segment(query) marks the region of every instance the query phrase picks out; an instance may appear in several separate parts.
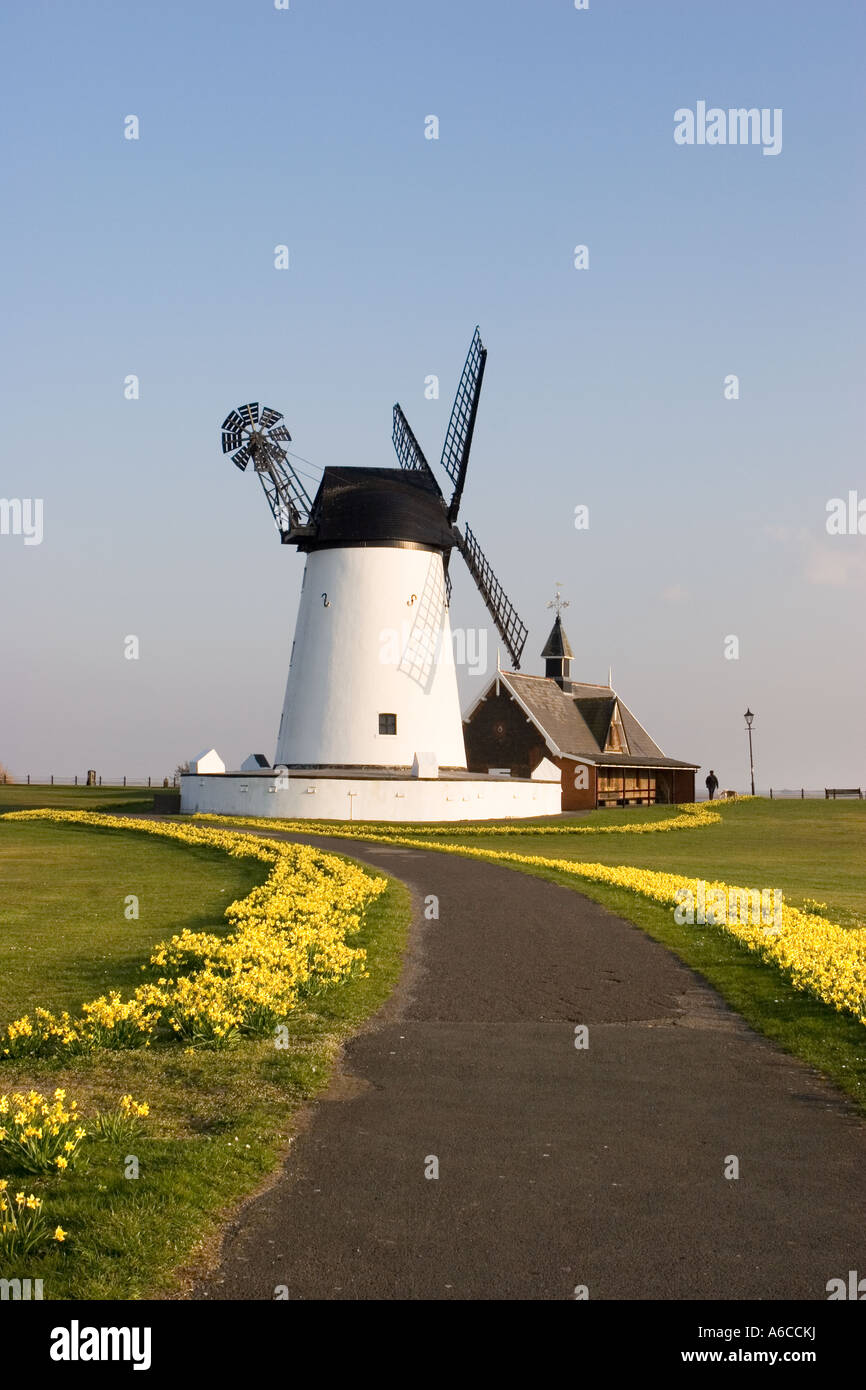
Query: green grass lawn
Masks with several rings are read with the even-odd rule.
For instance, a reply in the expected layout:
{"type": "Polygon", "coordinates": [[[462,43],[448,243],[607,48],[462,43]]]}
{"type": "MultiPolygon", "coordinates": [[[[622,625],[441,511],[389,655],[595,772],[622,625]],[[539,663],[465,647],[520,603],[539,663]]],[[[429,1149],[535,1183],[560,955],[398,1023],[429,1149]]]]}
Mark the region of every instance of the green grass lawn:
{"type": "MultiPolygon", "coordinates": [[[[216,1253],[221,1228],[240,1198],[256,1190],[287,1150],[299,1106],[326,1084],[341,1042],[386,999],[398,977],[410,912],[408,890],[392,879],[387,892],[373,902],[362,932],[352,942],[367,947],[370,975],[319,991],[291,1016],[288,1048],[279,1051],[270,1040],[245,1041],[223,1052],[193,1051],[168,1043],[133,1052],[97,1053],[88,1058],[28,1060],[0,1063],[0,1093],[31,1088],[47,1093],[62,1085],[86,1115],[113,1106],[124,1092],[150,1104],[151,1113],[134,1142],[120,1146],[87,1141],[85,1166],[61,1177],[9,1177],[13,1184],[44,1197],[46,1214],[68,1232],[68,1243],[2,1268],[3,1277],[43,1278],[45,1299],[129,1299],[172,1295],[216,1253]],[[124,1178],[124,1161],[130,1151],[140,1160],[139,1179],[124,1178]]],[[[156,941],[186,926],[220,930],[225,905],[267,875],[268,865],[143,835],[58,824],[0,821],[0,969],[3,981],[2,1016],[8,1020],[39,1000],[53,1007],[72,1007],[112,986],[127,989],[156,941]],[[123,900],[128,892],[140,896],[141,917],[131,923],[123,917],[123,900]]]]}
{"type": "Polygon", "coordinates": [[[162,787],[102,787],[31,785],[24,783],[0,784],[0,814],[9,811],[38,808],[70,809],[112,812],[148,811],[153,809],[153,794],[162,787]]]}
{"type": "Polygon", "coordinates": [[[42,821],[0,822],[0,1027],[40,1003],[54,1011],[76,1011],[81,1003],[115,988],[131,992],[141,981],[141,967],[156,942],[186,927],[195,930],[227,928],[222,918],[226,906],[263,879],[265,866],[253,860],[238,860],[211,848],[184,845],[153,837],[42,821]],[[125,918],[125,900],[130,894],[138,897],[138,920],[125,918]]]}

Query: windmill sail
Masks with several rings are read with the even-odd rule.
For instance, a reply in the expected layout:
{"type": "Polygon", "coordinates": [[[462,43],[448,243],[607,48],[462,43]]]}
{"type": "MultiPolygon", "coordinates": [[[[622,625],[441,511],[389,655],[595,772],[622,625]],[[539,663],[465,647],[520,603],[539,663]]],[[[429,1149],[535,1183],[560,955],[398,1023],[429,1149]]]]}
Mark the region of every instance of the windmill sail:
{"type": "MultiPolygon", "coordinates": [[[[528,631],[500,585],[469,526],[462,535],[456,521],[466,477],[487,354],[476,326],[460,379],[440,460],[455,488],[446,514],[454,540],[464,558],[489,612],[517,669],[528,631]]],[[[395,404],[392,439],[402,469],[420,471],[435,479],[424,454],[400,406],[395,404]]],[[[451,606],[451,580],[448,571],[448,552],[443,557],[446,605],[451,606]]]]}
{"type": "Polygon", "coordinates": [[[401,468],[406,470],[426,472],[430,477],[435,479],[428,462],[399,404],[395,404],[393,411],[393,421],[392,440],[401,468]]]}
{"type": "Polygon", "coordinates": [[[527,638],[528,630],[505,593],[468,524],[462,534],[454,528],[458,538],[458,546],[474,579],[494,623],[514,663],[515,669],[519,669],[521,655],[527,638]]]}
{"type": "Polygon", "coordinates": [[[479,329],[476,327],[463,370],[452,410],[442,454],[441,463],[454,485],[454,490],[449,509],[449,520],[456,521],[465,481],[487,352],[481,341],[479,329]]]}

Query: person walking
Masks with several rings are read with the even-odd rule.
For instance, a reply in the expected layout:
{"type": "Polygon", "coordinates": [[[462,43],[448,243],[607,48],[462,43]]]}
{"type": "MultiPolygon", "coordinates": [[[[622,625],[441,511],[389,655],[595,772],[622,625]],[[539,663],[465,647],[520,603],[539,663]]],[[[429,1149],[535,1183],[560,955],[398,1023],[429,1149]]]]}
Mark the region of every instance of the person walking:
{"type": "Polygon", "coordinates": [[[705,780],[705,784],[708,792],[708,799],[712,801],[719,784],[718,780],[712,768],[705,780]]]}

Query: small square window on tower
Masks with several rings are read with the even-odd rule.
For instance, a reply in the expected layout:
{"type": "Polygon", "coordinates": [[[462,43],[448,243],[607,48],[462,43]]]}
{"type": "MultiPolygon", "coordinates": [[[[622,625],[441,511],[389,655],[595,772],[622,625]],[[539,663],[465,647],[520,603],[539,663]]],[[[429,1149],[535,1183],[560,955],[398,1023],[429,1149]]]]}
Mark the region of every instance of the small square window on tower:
{"type": "Polygon", "coordinates": [[[397,730],[396,726],[397,718],[395,713],[380,713],[378,717],[379,719],[379,735],[396,735],[397,730]]]}

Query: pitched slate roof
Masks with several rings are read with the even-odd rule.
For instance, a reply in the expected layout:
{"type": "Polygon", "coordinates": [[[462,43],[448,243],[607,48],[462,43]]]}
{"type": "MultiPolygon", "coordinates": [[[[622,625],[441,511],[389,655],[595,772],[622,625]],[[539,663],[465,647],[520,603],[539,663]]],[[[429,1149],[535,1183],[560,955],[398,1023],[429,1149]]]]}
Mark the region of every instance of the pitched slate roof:
{"type": "Polygon", "coordinates": [[[698,765],[666,757],[611,687],[573,682],[566,692],[552,678],[501,671],[497,678],[524,709],[542,734],[555,755],[586,760],[597,765],[694,768],[698,765]],[[629,751],[620,753],[604,753],[611,719],[617,706],[629,751]]]}
{"type": "Polygon", "coordinates": [[[619,700],[619,706],[621,719],[630,754],[635,755],[662,755],[662,751],[654,742],[630,710],[619,700]]]}
{"type": "Polygon", "coordinates": [[[552,678],[510,672],[500,674],[500,679],[506,687],[524,706],[535,724],[561,752],[599,753],[600,749],[574,699],[566,695],[552,678]]]}
{"type": "Polygon", "coordinates": [[[576,702],[579,710],[599,747],[603,749],[606,743],[611,721],[616,705],[616,699],[611,695],[605,696],[577,697],[576,702]]]}

